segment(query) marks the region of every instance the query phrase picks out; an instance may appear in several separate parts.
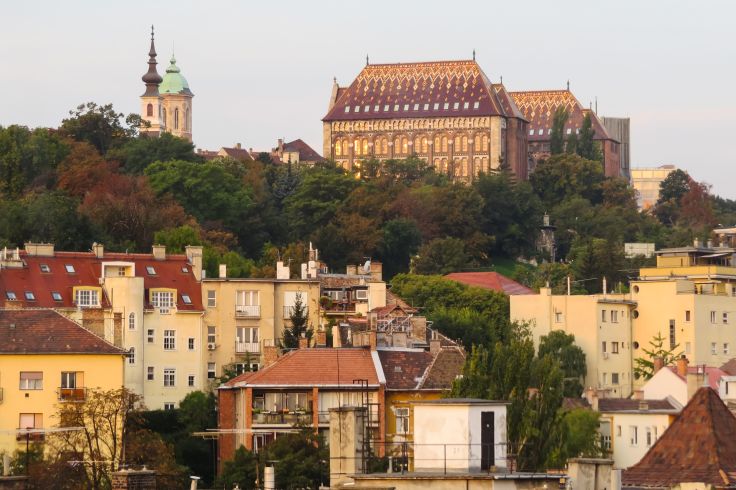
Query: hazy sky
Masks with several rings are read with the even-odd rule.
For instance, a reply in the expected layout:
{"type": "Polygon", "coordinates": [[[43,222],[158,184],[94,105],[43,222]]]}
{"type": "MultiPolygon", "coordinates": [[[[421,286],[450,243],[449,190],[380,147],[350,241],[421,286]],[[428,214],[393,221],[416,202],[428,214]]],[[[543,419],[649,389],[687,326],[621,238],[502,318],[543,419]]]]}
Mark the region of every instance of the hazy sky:
{"type": "Polygon", "coordinates": [[[341,84],[349,84],[364,65],[366,53],[374,63],[470,58],[474,47],[481,67],[494,82],[502,75],[508,90],[561,89],[569,78],[573,92],[585,106],[597,96],[599,115],[631,117],[632,166],[654,166],[671,163],[689,171],[694,178],[713,184],[715,193],[736,199],[736,154],[729,144],[736,133],[736,39],[733,26],[736,2],[728,1],[494,1],[235,1],[4,1],[0,50],[0,125],[57,126],[70,109],[83,102],[113,103],[118,112],[137,112],[144,86],[140,78],[146,70],[149,25],[155,23],[160,74],[164,72],[174,44],[178,63],[193,92],[193,140],[199,148],[213,149],[238,143],[261,150],[274,146],[277,138],[303,139],[321,153],[321,119],[325,114],[334,75],[341,84]]]}

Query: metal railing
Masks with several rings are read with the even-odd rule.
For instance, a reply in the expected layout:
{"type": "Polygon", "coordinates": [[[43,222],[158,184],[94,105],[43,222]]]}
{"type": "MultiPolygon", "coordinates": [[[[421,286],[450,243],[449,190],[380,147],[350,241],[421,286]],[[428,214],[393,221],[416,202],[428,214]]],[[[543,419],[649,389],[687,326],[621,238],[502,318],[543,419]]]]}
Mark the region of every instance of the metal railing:
{"type": "Polygon", "coordinates": [[[258,342],[246,342],[236,341],[235,346],[235,353],[260,353],[260,346],[258,342]]]}
{"type": "Polygon", "coordinates": [[[87,388],[69,388],[59,387],[58,390],[58,399],[61,401],[79,402],[85,400],[87,396],[87,388]]]}
{"type": "Polygon", "coordinates": [[[311,425],[313,421],[313,416],[312,412],[302,411],[262,411],[253,413],[253,424],[274,425],[295,425],[300,424],[307,425],[311,425]]]}
{"type": "Polygon", "coordinates": [[[260,318],[261,315],[260,310],[260,305],[236,305],[236,311],[235,313],[237,317],[252,318],[260,318]]]}

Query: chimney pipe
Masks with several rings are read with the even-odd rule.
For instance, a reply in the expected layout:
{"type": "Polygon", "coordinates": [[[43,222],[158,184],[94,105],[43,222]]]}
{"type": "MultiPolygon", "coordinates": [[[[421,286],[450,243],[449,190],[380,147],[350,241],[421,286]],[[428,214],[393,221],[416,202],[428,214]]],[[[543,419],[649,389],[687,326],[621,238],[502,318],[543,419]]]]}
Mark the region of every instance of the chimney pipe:
{"type": "Polygon", "coordinates": [[[677,372],[681,377],[686,378],[688,373],[688,367],[689,361],[685,355],[683,355],[678,359],[677,360],[677,372]]]}
{"type": "Polygon", "coordinates": [[[661,357],[654,357],[653,362],[653,374],[655,374],[661,370],[664,366],[664,359],[661,357]]]}
{"type": "Polygon", "coordinates": [[[223,279],[226,278],[227,278],[227,265],[225,264],[219,264],[219,278],[223,279]]]}

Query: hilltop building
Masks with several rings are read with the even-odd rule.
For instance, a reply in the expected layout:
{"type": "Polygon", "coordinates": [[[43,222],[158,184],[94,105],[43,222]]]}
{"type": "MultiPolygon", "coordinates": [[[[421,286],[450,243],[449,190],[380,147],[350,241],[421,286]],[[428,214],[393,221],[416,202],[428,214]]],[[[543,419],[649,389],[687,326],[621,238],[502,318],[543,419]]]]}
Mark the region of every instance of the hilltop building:
{"type": "Polygon", "coordinates": [[[474,60],[385,64],[367,64],[349,86],[341,87],[334,82],[327,113],[323,119],[323,155],[347,169],[359,171],[362,161],[373,158],[379,159],[404,158],[414,153],[439,172],[447,174],[459,181],[470,182],[481,172],[489,173],[506,164],[520,180],[527,179],[527,122],[502,84],[493,84],[474,60]]]}
{"type": "Polygon", "coordinates": [[[670,173],[678,169],[673,165],[661,165],[663,166],[648,168],[635,168],[631,169],[631,178],[632,186],[637,192],[637,202],[639,210],[645,210],[649,209],[656,204],[659,198],[660,185],[670,173]]]}
{"type": "Polygon", "coordinates": [[[151,136],[159,136],[164,131],[192,142],[192,99],[194,95],[191,91],[187,81],[182,75],[173,53],[163,78],[158,73],[153,28],[152,26],[148,66],[148,70],[141,78],[147,88],[141,98],[141,117],[144,124],[140,128],[140,134],[151,136]]]}

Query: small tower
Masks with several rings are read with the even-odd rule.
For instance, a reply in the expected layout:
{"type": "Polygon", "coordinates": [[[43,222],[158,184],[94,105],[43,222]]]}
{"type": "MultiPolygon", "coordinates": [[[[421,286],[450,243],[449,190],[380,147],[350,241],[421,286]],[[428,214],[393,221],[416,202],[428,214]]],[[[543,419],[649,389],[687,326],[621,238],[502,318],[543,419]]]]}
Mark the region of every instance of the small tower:
{"type": "Polygon", "coordinates": [[[163,100],[163,122],[166,131],[178,137],[192,141],[192,99],[194,95],[189,88],[187,80],[183,77],[179,68],[176,64],[176,60],[173,54],[170,62],[159,88],[159,93],[163,100]]]}
{"type": "Polygon", "coordinates": [[[142,80],[147,88],[141,98],[141,112],[142,124],[140,130],[141,134],[152,136],[158,136],[165,128],[162,115],[162,99],[159,93],[159,85],[163,79],[158,73],[156,67],[157,63],[156,58],[157,54],[155,50],[154,39],[154,29],[151,25],[151,42],[149,54],[148,71],[143,75],[142,80]]]}

